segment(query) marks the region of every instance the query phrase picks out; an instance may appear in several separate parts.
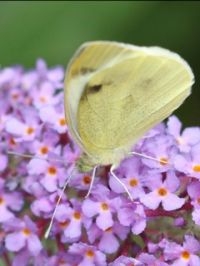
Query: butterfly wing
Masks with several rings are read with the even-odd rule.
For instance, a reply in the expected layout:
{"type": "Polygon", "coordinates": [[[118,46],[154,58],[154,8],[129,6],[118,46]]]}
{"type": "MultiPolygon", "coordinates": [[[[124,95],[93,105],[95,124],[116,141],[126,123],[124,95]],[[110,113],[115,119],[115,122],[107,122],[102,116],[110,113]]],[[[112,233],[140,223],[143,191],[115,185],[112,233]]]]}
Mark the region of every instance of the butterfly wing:
{"type": "Polygon", "coordinates": [[[68,105],[66,110],[73,134],[82,148],[89,154],[95,158],[97,163],[102,164],[117,164],[121,160],[136,141],[147,131],[172,113],[185,99],[190,93],[190,89],[193,82],[193,75],[191,70],[187,63],[176,54],[164,49],[155,47],[150,48],[140,47],[109,42],[96,42],[87,44],[80,49],[73,60],[69,69],[69,78],[66,82],[66,94],[65,98],[68,105]]]}
{"type": "Polygon", "coordinates": [[[120,44],[115,42],[102,41],[97,41],[95,42],[89,42],[82,45],[77,51],[71,60],[67,68],[65,79],[65,88],[64,92],[65,96],[65,110],[66,118],[69,128],[71,134],[75,140],[85,153],[89,155],[87,145],[85,145],[78,131],[77,124],[77,115],[80,99],[87,83],[93,75],[105,67],[108,67],[109,65],[113,65],[123,58],[127,58],[134,53],[136,54],[140,52],[136,47],[135,51],[128,49],[124,44],[120,44]]]}

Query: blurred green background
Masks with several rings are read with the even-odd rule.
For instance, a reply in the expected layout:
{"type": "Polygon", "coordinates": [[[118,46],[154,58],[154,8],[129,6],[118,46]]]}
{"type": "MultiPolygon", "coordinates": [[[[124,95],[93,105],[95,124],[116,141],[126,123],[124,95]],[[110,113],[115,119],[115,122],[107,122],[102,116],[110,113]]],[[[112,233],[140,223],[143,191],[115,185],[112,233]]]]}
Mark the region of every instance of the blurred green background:
{"type": "Polygon", "coordinates": [[[90,1],[31,1],[4,1],[0,3],[0,63],[2,67],[14,64],[22,64],[26,67],[33,67],[38,57],[44,58],[50,66],[61,64],[65,66],[73,53],[82,42],[93,40],[113,40],[147,46],[153,45],[160,46],[167,48],[178,53],[189,62],[195,73],[196,81],[192,94],[176,113],[183,121],[185,125],[196,126],[200,125],[200,110],[199,106],[200,94],[199,88],[200,84],[199,74],[200,70],[200,60],[198,51],[200,47],[200,2],[190,1],[90,1]]]}

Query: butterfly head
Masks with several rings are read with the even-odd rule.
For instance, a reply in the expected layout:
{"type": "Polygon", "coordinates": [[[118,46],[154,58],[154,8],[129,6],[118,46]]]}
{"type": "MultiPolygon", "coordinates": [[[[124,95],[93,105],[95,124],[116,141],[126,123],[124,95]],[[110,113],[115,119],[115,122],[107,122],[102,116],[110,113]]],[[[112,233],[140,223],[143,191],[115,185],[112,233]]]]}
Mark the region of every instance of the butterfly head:
{"type": "Polygon", "coordinates": [[[76,166],[79,171],[79,172],[83,173],[86,172],[90,172],[96,165],[95,163],[90,156],[89,156],[85,153],[83,153],[81,157],[77,160],[76,165],[76,166]]]}

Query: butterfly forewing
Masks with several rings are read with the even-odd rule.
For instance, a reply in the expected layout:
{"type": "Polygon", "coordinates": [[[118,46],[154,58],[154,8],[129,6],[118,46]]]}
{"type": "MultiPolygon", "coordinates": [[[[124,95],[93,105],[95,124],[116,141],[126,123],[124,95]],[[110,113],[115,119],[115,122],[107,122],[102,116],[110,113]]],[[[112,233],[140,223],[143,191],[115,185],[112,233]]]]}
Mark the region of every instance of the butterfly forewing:
{"type": "Polygon", "coordinates": [[[185,99],[190,93],[190,89],[193,82],[193,74],[187,63],[178,56],[178,55],[161,48],[147,48],[127,45],[109,42],[93,42],[85,45],[77,52],[68,69],[68,74],[65,85],[65,102],[67,115],[72,133],[84,150],[94,158],[98,164],[115,164],[119,162],[131,148],[134,143],[147,131],[174,111],[185,99]]]}

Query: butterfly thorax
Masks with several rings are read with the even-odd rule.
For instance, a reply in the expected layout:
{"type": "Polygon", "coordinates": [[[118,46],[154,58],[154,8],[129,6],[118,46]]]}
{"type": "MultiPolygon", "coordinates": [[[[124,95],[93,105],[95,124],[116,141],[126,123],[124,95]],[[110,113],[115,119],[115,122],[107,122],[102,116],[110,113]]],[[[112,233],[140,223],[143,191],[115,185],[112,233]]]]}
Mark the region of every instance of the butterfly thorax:
{"type": "Polygon", "coordinates": [[[128,156],[128,154],[129,148],[125,149],[125,147],[121,148],[119,148],[112,150],[108,151],[107,149],[106,153],[104,150],[101,154],[100,151],[97,157],[97,151],[95,155],[91,155],[84,153],[81,156],[77,161],[76,164],[77,169],[81,172],[88,172],[92,170],[95,166],[99,165],[104,166],[111,165],[115,165],[115,166],[119,165],[122,160],[128,156]]]}

